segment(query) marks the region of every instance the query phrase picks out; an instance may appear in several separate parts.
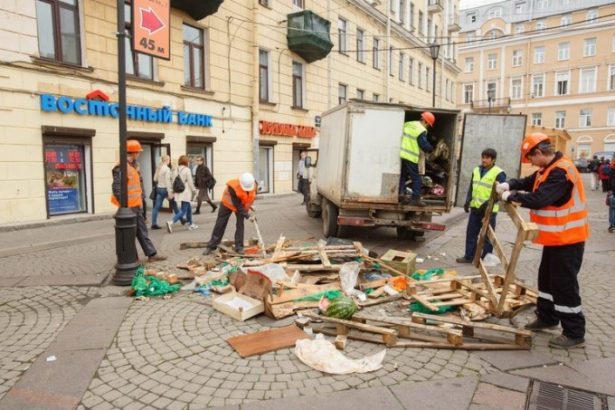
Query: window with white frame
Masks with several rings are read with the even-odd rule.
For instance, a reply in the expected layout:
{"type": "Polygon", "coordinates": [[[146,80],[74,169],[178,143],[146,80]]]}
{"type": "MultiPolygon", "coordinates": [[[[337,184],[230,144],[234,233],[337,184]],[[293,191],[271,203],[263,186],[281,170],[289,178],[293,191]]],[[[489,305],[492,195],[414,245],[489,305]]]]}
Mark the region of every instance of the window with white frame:
{"type": "Polygon", "coordinates": [[[473,84],[464,84],[463,89],[464,94],[463,95],[463,100],[464,104],[471,104],[473,100],[474,86],[473,84]]]}
{"type": "Polygon", "coordinates": [[[343,104],[347,99],[347,85],[345,84],[339,83],[338,88],[338,104],[343,104]]]}
{"type": "Polygon", "coordinates": [[[380,69],[379,47],[380,42],[381,41],[377,38],[373,38],[372,56],[373,64],[373,68],[380,69]]]}
{"type": "Polygon", "coordinates": [[[388,71],[390,75],[390,76],[394,76],[393,67],[393,48],[394,47],[390,46],[388,52],[388,71]]]}
{"type": "Polygon", "coordinates": [[[375,93],[374,92],[372,98],[373,102],[379,102],[380,96],[379,94],[375,93]]]}
{"type": "Polygon", "coordinates": [[[259,49],[259,97],[260,101],[266,102],[270,101],[271,82],[270,61],[270,55],[268,50],[259,49]]]}
{"type": "Polygon", "coordinates": [[[515,14],[523,14],[525,11],[525,2],[516,2],[515,5],[515,14]]]}
{"type": "Polygon", "coordinates": [[[537,126],[541,126],[542,124],[542,113],[532,113],[532,125],[537,126]]]}
{"type": "Polygon", "coordinates": [[[565,14],[567,15],[562,16],[560,22],[560,26],[564,27],[570,25],[572,21],[572,18],[570,14],[565,14]]]}
{"type": "Polygon", "coordinates": [[[473,71],[474,67],[474,58],[472,57],[466,57],[464,61],[464,72],[469,73],[470,73],[473,71]]]}
{"type": "Polygon", "coordinates": [[[399,72],[398,76],[400,81],[405,81],[405,75],[404,71],[405,65],[405,55],[404,53],[400,53],[399,60],[399,72]]]}
{"type": "Polygon", "coordinates": [[[570,42],[563,42],[558,44],[558,61],[568,60],[570,57],[570,42]]]}
{"type": "Polygon", "coordinates": [[[524,32],[524,24],[516,24],[514,29],[516,34],[520,34],[524,32]]]}
{"type": "Polygon", "coordinates": [[[426,90],[429,91],[430,91],[430,86],[432,82],[429,80],[431,80],[430,73],[430,69],[431,68],[427,67],[425,69],[425,76],[426,90]]]}
{"type": "Polygon", "coordinates": [[[590,38],[584,40],[584,56],[586,57],[591,56],[595,56],[596,54],[596,38],[590,38]]]}
{"type": "Polygon", "coordinates": [[[364,41],[364,31],[361,29],[357,29],[356,40],[356,55],[357,61],[362,63],[365,62],[364,41]]]}
{"type": "Polygon", "coordinates": [[[477,17],[476,13],[471,13],[466,15],[466,20],[468,24],[474,23],[477,21],[477,17]]]}
{"type": "Polygon", "coordinates": [[[491,53],[489,54],[488,55],[488,69],[496,69],[497,65],[497,54],[495,53],[491,53]]]}
{"type": "Polygon", "coordinates": [[[544,63],[545,53],[545,47],[543,46],[539,46],[541,47],[536,47],[534,50],[534,64],[539,64],[544,63]]]}
{"type": "Polygon", "coordinates": [[[492,7],[488,12],[488,18],[495,18],[502,17],[502,8],[500,7],[492,7]]]}
{"type": "Polygon", "coordinates": [[[347,51],[347,22],[346,20],[342,18],[338,18],[338,42],[339,52],[342,53],[346,53],[347,51]]]}
{"type": "Polygon", "coordinates": [[[361,89],[357,89],[357,99],[364,100],[365,96],[365,90],[361,89]]]}
{"type": "Polygon", "coordinates": [[[419,10],[418,13],[418,32],[421,37],[424,33],[424,14],[423,12],[419,10]]]}
{"type": "Polygon", "coordinates": [[[532,78],[532,96],[535,97],[543,97],[544,95],[544,89],[545,75],[543,74],[539,74],[537,75],[533,75],[532,78]]]}
{"type": "Polygon", "coordinates": [[[611,51],[615,53],[615,35],[613,35],[611,43],[611,51]]]}
{"type": "Polygon", "coordinates": [[[450,87],[450,101],[453,103],[455,103],[455,90],[456,90],[455,86],[455,82],[451,80],[450,87]]]}
{"type": "Polygon", "coordinates": [[[607,126],[615,126],[615,107],[609,107],[607,110],[607,126]]]}
{"type": "Polygon", "coordinates": [[[413,30],[414,26],[414,5],[412,1],[410,1],[409,6],[408,24],[408,28],[411,30],[413,30]]]}
{"type": "Polygon", "coordinates": [[[567,111],[556,111],[555,114],[555,128],[557,128],[561,129],[565,128],[566,112],[567,111]]]}
{"type": "Polygon", "coordinates": [[[546,21],[544,20],[537,20],[536,23],[535,30],[538,31],[544,30],[546,27],[546,21]]]}
{"type": "Polygon", "coordinates": [[[596,20],[598,16],[598,10],[596,9],[591,9],[587,11],[587,15],[586,19],[588,22],[592,22],[596,20]]]}
{"type": "Polygon", "coordinates": [[[414,58],[410,57],[409,58],[408,74],[409,80],[409,84],[414,85],[414,58]]]}
{"type": "Polygon", "coordinates": [[[608,90],[611,91],[615,91],[615,66],[611,65],[613,66],[609,66],[608,77],[608,90]]]}
{"type": "Polygon", "coordinates": [[[579,127],[591,127],[592,123],[592,110],[590,109],[582,109],[580,110],[579,123],[579,127]]]}
{"type": "Polygon", "coordinates": [[[568,95],[570,90],[569,91],[570,71],[565,71],[556,73],[555,90],[555,95],[568,95]]]}
{"type": "Polygon", "coordinates": [[[389,7],[390,13],[392,18],[395,19],[397,15],[397,0],[390,0],[389,3],[389,7]]]}
{"type": "Polygon", "coordinates": [[[449,80],[450,79],[446,78],[445,83],[445,98],[448,102],[449,98],[449,80]]]}
{"type": "Polygon", "coordinates": [[[293,0],[293,6],[298,7],[296,8],[304,9],[304,0],[293,0]]]}
{"type": "Polygon", "coordinates": [[[516,67],[522,65],[523,59],[523,54],[522,50],[513,50],[512,59],[512,65],[516,67]]]}
{"type": "Polygon", "coordinates": [[[521,99],[522,97],[522,78],[513,78],[511,81],[511,99],[521,99]]]}
{"type": "Polygon", "coordinates": [[[496,29],[492,29],[485,34],[484,38],[487,39],[496,39],[500,37],[502,33],[500,30],[496,29]]]}
{"type": "Polygon", "coordinates": [[[540,10],[542,9],[546,9],[547,8],[549,4],[549,0],[537,0],[536,3],[536,8],[540,10]]]}
{"type": "Polygon", "coordinates": [[[420,62],[418,62],[418,70],[417,74],[418,82],[418,88],[421,89],[423,88],[422,78],[423,70],[423,64],[420,62]]]}
{"type": "Polygon", "coordinates": [[[303,99],[304,79],[304,68],[303,64],[295,61],[292,62],[293,80],[293,108],[303,108],[303,104],[304,98],[303,99]]]}
{"type": "Polygon", "coordinates": [[[580,70],[579,93],[590,93],[596,91],[596,67],[586,68],[580,70]]]}
{"type": "Polygon", "coordinates": [[[399,0],[399,19],[398,19],[400,24],[403,25],[405,24],[406,12],[406,4],[405,0],[399,0]]]}
{"type": "Polygon", "coordinates": [[[497,98],[497,84],[494,82],[490,82],[488,83],[487,84],[487,91],[486,96],[487,94],[487,99],[489,99],[489,96],[493,96],[493,99],[497,98]]]}
{"type": "Polygon", "coordinates": [[[470,32],[466,33],[466,38],[465,36],[466,42],[471,43],[475,41],[476,37],[475,33],[473,32],[470,32]]]}

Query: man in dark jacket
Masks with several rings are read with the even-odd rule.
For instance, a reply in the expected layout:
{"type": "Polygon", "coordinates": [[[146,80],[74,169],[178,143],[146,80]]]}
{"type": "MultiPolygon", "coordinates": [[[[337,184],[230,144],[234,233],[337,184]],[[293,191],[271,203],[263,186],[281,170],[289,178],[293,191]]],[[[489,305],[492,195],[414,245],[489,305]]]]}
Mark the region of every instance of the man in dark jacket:
{"type": "Polygon", "coordinates": [[[209,185],[211,180],[213,180],[213,176],[211,172],[204,162],[204,157],[200,156],[196,158],[197,166],[195,174],[195,185],[198,190],[197,202],[197,206],[196,210],[193,214],[200,214],[200,209],[203,201],[207,202],[212,208],[212,213],[216,211],[217,207],[210,198],[209,193],[209,185]]]}

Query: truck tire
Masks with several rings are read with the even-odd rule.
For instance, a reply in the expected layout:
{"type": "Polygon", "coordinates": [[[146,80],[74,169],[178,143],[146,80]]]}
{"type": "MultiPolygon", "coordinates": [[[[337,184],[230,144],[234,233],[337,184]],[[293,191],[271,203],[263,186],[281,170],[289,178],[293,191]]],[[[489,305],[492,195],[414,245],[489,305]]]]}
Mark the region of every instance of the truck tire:
{"type": "Polygon", "coordinates": [[[413,239],[413,235],[410,234],[412,233],[408,228],[401,226],[397,226],[396,229],[397,234],[397,238],[400,240],[406,240],[413,239]]]}
{"type": "Polygon", "coordinates": [[[331,202],[323,199],[322,211],[323,233],[325,237],[336,236],[338,233],[338,223],[337,225],[338,210],[337,206],[331,202]]]}
{"type": "Polygon", "coordinates": [[[337,236],[339,238],[345,238],[349,236],[351,227],[350,226],[342,225],[338,225],[337,236]]]}
{"type": "Polygon", "coordinates": [[[321,216],[321,208],[314,204],[308,201],[307,203],[306,201],[306,211],[309,217],[313,218],[317,218],[321,216]]]}

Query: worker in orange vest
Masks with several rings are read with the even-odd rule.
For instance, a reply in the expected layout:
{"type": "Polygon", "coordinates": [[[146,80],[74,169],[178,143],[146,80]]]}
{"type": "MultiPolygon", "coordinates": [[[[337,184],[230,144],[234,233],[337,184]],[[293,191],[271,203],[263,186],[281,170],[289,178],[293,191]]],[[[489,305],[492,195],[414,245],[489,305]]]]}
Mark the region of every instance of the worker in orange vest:
{"type": "MultiPolygon", "coordinates": [[[[166,257],[158,255],[156,248],[150,238],[149,238],[143,209],[145,197],[142,187],[142,179],[137,167],[137,160],[140,154],[143,150],[140,143],[136,140],[127,140],[127,158],[128,164],[127,168],[128,172],[127,192],[128,198],[128,206],[136,215],[136,237],[145,254],[148,258],[148,262],[153,262],[166,260],[166,257]]],[[[121,182],[120,167],[118,163],[112,170],[113,179],[111,201],[116,207],[120,207],[120,200],[121,182]]]]}
{"type": "Polygon", "coordinates": [[[244,219],[255,218],[249,213],[256,196],[257,186],[254,177],[251,173],[246,172],[239,177],[228,181],[221,200],[221,204],[212,234],[207,247],[203,254],[208,255],[212,253],[220,243],[222,239],[229,219],[231,214],[235,213],[236,217],[235,246],[235,251],[242,254],[244,246],[244,219]]]}
{"type": "Polygon", "coordinates": [[[582,179],[573,162],[560,152],[556,152],[548,137],[541,133],[533,133],[526,136],[521,147],[522,161],[540,167],[538,171],[523,179],[512,179],[495,187],[504,201],[515,202],[530,209],[530,220],[538,226],[539,234],[533,241],[543,245],[543,251],[538,273],[538,288],[539,292],[535,320],[524,327],[534,331],[553,328],[562,323],[562,334],[549,340],[549,347],[565,349],[584,346],[585,318],[583,314],[577,277],[582,263],[585,243],[589,236],[588,214],[585,193],[582,179]]]}

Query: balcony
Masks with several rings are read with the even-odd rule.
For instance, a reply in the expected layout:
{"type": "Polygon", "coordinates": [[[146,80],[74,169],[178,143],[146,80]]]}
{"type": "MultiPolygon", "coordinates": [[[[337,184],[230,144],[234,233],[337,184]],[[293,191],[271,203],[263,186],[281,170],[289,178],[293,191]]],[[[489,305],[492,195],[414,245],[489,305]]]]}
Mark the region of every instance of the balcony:
{"type": "Polygon", "coordinates": [[[428,11],[430,14],[443,12],[443,9],[442,0],[429,0],[428,3],[428,11]]]}
{"type": "Polygon", "coordinates": [[[288,25],[287,34],[288,47],[292,51],[299,55],[309,63],[325,58],[329,53],[333,46],[330,37],[330,22],[309,10],[304,10],[299,12],[293,13],[287,16],[288,25]]]}
{"type": "Polygon", "coordinates": [[[181,10],[185,12],[191,17],[195,20],[200,20],[210,15],[215,14],[220,6],[224,0],[171,0],[171,7],[181,10]]]}
{"type": "Polygon", "coordinates": [[[471,107],[474,112],[483,112],[495,113],[508,112],[510,105],[511,100],[508,96],[504,98],[497,98],[478,100],[471,100],[471,107]]]}
{"type": "Polygon", "coordinates": [[[449,16],[448,21],[448,31],[451,32],[455,32],[460,31],[460,28],[459,15],[454,15],[456,16],[449,16]]]}

